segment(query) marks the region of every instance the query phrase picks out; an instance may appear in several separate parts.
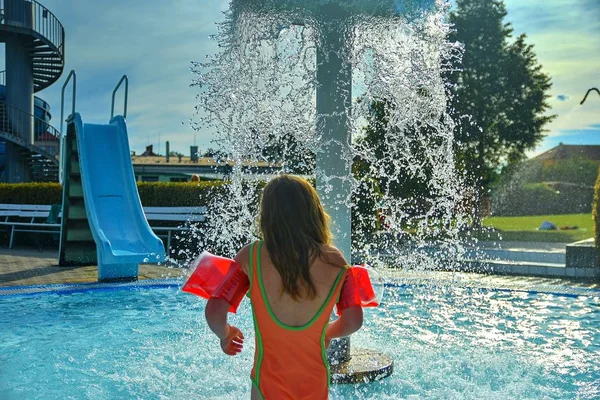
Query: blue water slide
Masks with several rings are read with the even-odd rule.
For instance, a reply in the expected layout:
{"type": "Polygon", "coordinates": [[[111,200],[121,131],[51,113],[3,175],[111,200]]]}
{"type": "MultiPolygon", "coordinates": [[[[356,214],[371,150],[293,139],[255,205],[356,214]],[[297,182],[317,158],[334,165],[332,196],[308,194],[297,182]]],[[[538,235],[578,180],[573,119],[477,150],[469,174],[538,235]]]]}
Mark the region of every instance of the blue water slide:
{"type": "Polygon", "coordinates": [[[76,132],[82,183],[86,212],[93,237],[97,247],[98,267],[98,279],[102,281],[111,280],[123,280],[138,279],[138,264],[142,262],[163,262],[166,257],[163,243],[152,231],[145,216],[139,197],[131,160],[125,119],[121,116],[112,117],[109,124],[84,124],[79,113],[75,113],[72,119],[76,132]]]}

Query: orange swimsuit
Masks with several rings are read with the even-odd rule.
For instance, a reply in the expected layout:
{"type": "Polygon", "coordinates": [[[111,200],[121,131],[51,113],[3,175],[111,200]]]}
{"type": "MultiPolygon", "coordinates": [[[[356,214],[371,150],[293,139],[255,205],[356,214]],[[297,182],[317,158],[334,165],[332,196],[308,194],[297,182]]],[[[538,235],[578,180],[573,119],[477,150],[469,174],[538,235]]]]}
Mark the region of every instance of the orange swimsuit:
{"type": "Polygon", "coordinates": [[[342,269],[334,283],[326,300],[314,317],[306,324],[299,327],[287,325],[278,320],[269,305],[262,279],[260,254],[262,242],[251,244],[249,262],[250,290],[248,294],[252,304],[252,310],[256,336],[256,347],[251,379],[254,386],[263,398],[268,400],[305,399],[315,400],[328,399],[328,394],[330,377],[325,345],[325,336],[330,316],[339,297],[347,269],[342,269]]]}

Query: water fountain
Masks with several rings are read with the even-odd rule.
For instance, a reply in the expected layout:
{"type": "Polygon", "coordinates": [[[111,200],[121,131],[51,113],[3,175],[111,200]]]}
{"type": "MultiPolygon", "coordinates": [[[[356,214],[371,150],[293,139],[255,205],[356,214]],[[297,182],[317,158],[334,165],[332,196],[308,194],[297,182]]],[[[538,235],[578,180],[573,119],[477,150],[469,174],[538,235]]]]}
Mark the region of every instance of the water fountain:
{"type": "MultiPolygon", "coordinates": [[[[254,192],[247,190],[242,165],[268,160],[265,149],[278,149],[282,171],[314,173],[317,189],[332,220],[335,243],[348,260],[379,263],[384,256],[395,259],[408,249],[397,243],[408,221],[418,221],[414,227],[416,242],[410,249],[411,257],[405,259],[407,264],[439,263],[424,244],[431,235],[438,236],[445,228],[461,226],[461,220],[453,213],[460,196],[460,182],[455,175],[452,153],[452,121],[446,114],[446,93],[442,74],[457,54],[457,47],[445,41],[449,27],[444,22],[445,2],[380,0],[376,1],[235,0],[217,38],[222,51],[207,63],[196,63],[194,69],[199,76],[195,84],[201,88],[198,108],[204,112],[198,124],[218,132],[216,142],[230,152],[231,159],[236,162],[231,179],[227,204],[218,201],[211,205],[212,228],[202,234],[202,240],[211,241],[232,255],[245,238],[252,237],[254,232],[254,192]],[[387,132],[378,153],[368,146],[360,129],[372,115],[374,102],[386,103],[387,132]],[[359,216],[367,226],[375,226],[378,211],[385,207],[387,232],[376,239],[372,231],[351,233],[352,206],[357,204],[356,196],[369,196],[368,211],[359,216]],[[414,196],[397,196],[397,186],[411,178],[428,189],[415,206],[414,196]],[[377,195],[360,192],[382,178],[388,183],[376,189],[377,195]],[[366,173],[353,174],[352,167],[359,158],[366,167],[366,173]],[[421,216],[414,217],[418,207],[421,216]]],[[[383,355],[350,349],[349,338],[333,344],[329,353],[334,375],[346,382],[391,375],[392,360],[383,355]],[[365,371],[365,359],[372,363],[365,371]]],[[[437,252],[446,243],[441,240],[437,252]]]]}

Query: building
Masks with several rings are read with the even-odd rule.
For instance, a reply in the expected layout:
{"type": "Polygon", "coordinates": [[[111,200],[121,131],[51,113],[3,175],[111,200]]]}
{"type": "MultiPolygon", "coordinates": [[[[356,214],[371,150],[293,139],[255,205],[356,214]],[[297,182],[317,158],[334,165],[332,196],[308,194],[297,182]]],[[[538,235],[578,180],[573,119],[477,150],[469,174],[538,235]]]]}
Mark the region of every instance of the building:
{"type": "Polygon", "coordinates": [[[580,159],[585,159],[600,162],[600,145],[566,145],[561,143],[556,147],[551,149],[533,158],[534,160],[541,161],[544,167],[547,167],[561,161],[580,159]]]}
{"type": "MultiPolygon", "coordinates": [[[[221,180],[226,178],[232,170],[234,162],[217,162],[213,157],[196,157],[197,149],[192,149],[190,156],[160,156],[153,153],[152,146],[148,146],[142,155],[132,155],[131,157],[136,181],[143,182],[187,182],[195,179],[208,180],[221,180]]],[[[280,170],[280,166],[265,162],[251,163],[249,162],[244,164],[244,169],[250,173],[263,176],[267,176],[280,170]]]]}

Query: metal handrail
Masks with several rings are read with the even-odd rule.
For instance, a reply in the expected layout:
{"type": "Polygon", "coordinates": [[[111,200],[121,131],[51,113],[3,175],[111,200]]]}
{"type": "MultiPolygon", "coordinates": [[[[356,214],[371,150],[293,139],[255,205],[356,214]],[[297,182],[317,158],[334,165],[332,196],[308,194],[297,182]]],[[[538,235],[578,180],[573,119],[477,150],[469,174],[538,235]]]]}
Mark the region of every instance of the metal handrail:
{"type": "Polygon", "coordinates": [[[64,114],[64,96],[66,87],[73,77],[72,100],[72,111],[71,115],[75,113],[76,99],[76,74],[75,70],[71,70],[65,82],[62,87],[61,92],[61,107],[60,128],[60,132],[64,131],[63,130],[64,114]]]}
{"type": "Polygon", "coordinates": [[[0,25],[12,26],[19,28],[31,29],[47,39],[58,51],[61,58],[64,59],[64,41],[65,35],[63,26],[53,13],[35,0],[28,0],[21,3],[15,2],[11,3],[12,8],[8,16],[6,10],[6,0],[0,0],[0,13],[2,17],[0,21],[0,25]]]}
{"type": "Polygon", "coordinates": [[[114,116],[114,112],[115,98],[116,93],[123,82],[124,80],[125,82],[124,108],[123,117],[126,118],[127,114],[128,92],[128,79],[127,75],[123,75],[115,88],[112,93],[111,115],[111,120],[114,116]]]}
{"type": "Polygon", "coordinates": [[[596,91],[600,96],[600,90],[597,88],[592,88],[588,90],[584,98],[581,102],[580,105],[583,105],[587,99],[589,94],[593,91],[596,91]]]}
{"type": "Polygon", "coordinates": [[[62,185],[63,179],[65,160],[65,139],[66,135],[63,133],[64,111],[64,95],[66,87],[73,77],[72,102],[72,111],[71,115],[75,115],[76,97],[76,75],[75,70],[71,70],[61,90],[61,107],[60,128],[61,138],[60,142],[59,161],[59,181],[62,185]]]}
{"type": "Polygon", "coordinates": [[[33,129],[34,135],[34,145],[38,142],[58,142],[60,135],[59,131],[46,121],[14,106],[9,105],[0,100],[0,130],[11,135],[22,139],[27,142],[24,137],[23,132],[33,129]]]}

